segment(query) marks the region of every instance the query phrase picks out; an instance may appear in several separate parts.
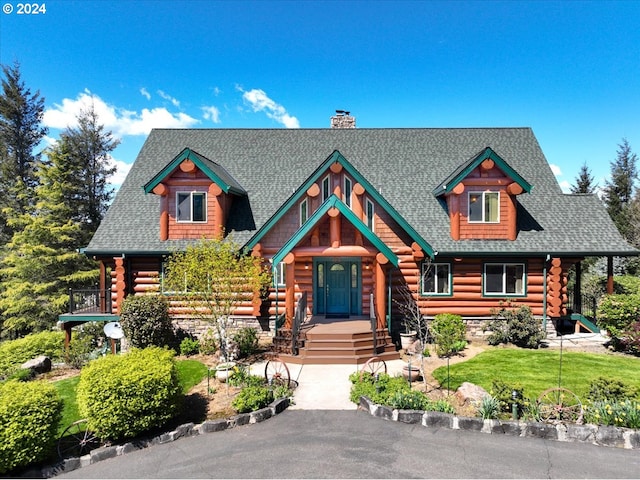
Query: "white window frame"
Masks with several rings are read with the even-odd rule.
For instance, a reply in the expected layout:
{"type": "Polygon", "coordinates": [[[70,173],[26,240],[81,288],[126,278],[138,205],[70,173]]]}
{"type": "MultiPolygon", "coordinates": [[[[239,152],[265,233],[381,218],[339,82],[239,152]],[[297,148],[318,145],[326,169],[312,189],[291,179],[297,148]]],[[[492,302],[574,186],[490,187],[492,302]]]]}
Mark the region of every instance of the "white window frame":
{"type": "Polygon", "coordinates": [[[326,201],[331,195],[331,180],[330,175],[328,175],[323,178],[321,182],[321,186],[322,202],[326,201]],[[326,189],[325,187],[326,184],[326,189]]]}
{"type": "Polygon", "coordinates": [[[468,195],[468,211],[467,211],[469,223],[488,223],[493,224],[500,223],[500,191],[470,191],[468,195]],[[487,195],[497,195],[497,220],[487,220],[486,215],[487,195]],[[472,195],[480,196],[482,204],[482,216],[481,220],[471,220],[471,206],[473,202],[471,200],[472,195]]]}
{"type": "Polygon", "coordinates": [[[184,191],[182,192],[176,192],[176,222],[181,223],[207,223],[207,192],[193,191],[190,192],[184,191]],[[193,220],[194,206],[194,196],[201,196],[203,199],[203,220],[193,220]],[[189,218],[188,220],[180,218],[180,200],[179,202],[180,196],[189,196],[190,211],[189,212],[189,218]]]}
{"type": "Polygon", "coordinates": [[[353,183],[349,177],[345,176],[343,182],[343,188],[344,202],[350,209],[351,207],[351,197],[353,189],[353,183]],[[349,186],[347,189],[347,185],[349,186]]]}
{"type": "Polygon", "coordinates": [[[281,287],[286,286],[286,266],[285,262],[280,262],[276,267],[274,271],[274,275],[273,282],[274,286],[281,287]]]}
{"type": "Polygon", "coordinates": [[[306,198],[301,201],[299,208],[299,222],[300,226],[304,225],[308,219],[309,218],[309,214],[308,199],[306,198]]]}
{"type": "Polygon", "coordinates": [[[421,275],[421,295],[426,296],[450,296],[453,294],[452,287],[451,263],[445,262],[433,263],[425,262],[422,264],[421,275]],[[425,277],[431,268],[434,273],[434,283],[435,291],[429,291],[425,290],[426,281],[425,277]],[[441,282],[442,278],[440,269],[444,268],[446,266],[446,276],[444,279],[446,286],[446,291],[439,291],[438,287],[442,284],[441,282]]]}
{"type": "Polygon", "coordinates": [[[375,206],[373,202],[368,198],[366,198],[365,203],[365,213],[366,223],[368,227],[371,231],[374,231],[375,225],[375,206]],[[371,215],[369,215],[369,210],[371,211],[371,215]]]}
{"type": "Polygon", "coordinates": [[[499,262],[495,262],[491,263],[485,263],[483,266],[483,296],[497,296],[522,297],[526,296],[526,285],[527,277],[526,264],[518,262],[505,263],[499,262]],[[488,284],[487,267],[496,267],[498,266],[502,267],[501,291],[488,291],[487,288],[488,284]],[[508,269],[513,267],[522,269],[522,273],[520,278],[515,277],[514,292],[508,292],[508,269]],[[518,290],[518,282],[520,282],[520,287],[518,290]]]}

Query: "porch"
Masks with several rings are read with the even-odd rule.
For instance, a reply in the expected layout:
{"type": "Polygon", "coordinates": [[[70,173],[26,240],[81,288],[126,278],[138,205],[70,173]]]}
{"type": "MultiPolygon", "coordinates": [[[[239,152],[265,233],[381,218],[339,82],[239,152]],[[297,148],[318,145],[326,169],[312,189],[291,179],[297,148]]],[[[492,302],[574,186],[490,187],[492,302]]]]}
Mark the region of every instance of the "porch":
{"type": "Polygon", "coordinates": [[[119,321],[119,315],[114,314],[112,308],[112,297],[110,289],[101,289],[95,288],[69,290],[69,306],[68,313],[59,315],[58,320],[61,329],[65,331],[65,348],[68,348],[71,338],[72,332],[72,328],[87,322],[110,322],[119,321]]]}

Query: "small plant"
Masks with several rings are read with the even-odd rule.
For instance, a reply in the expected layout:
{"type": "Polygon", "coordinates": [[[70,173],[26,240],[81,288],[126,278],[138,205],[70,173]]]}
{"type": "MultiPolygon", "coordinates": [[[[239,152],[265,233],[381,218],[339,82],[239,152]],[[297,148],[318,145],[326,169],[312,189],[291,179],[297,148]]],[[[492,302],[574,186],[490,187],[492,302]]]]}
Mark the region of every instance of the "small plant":
{"type": "Polygon", "coordinates": [[[14,380],[21,382],[26,382],[31,380],[35,377],[35,373],[32,369],[28,369],[18,368],[7,378],[7,381],[14,380]]]}
{"type": "Polygon", "coordinates": [[[273,395],[274,399],[285,398],[291,397],[293,393],[293,390],[289,387],[285,385],[277,385],[273,387],[273,395]]]}
{"type": "Polygon", "coordinates": [[[274,395],[272,391],[267,386],[249,386],[242,389],[232,401],[232,407],[239,413],[246,413],[261,409],[269,405],[273,401],[274,395]]]}
{"type": "Polygon", "coordinates": [[[234,342],[236,343],[239,350],[239,357],[244,358],[250,355],[256,351],[258,347],[258,335],[255,328],[247,327],[242,327],[232,337],[234,342]]]}
{"type": "Polygon", "coordinates": [[[584,408],[585,422],[593,424],[606,425],[636,429],[640,428],[640,401],[628,400],[616,401],[601,400],[595,401],[584,408]]]}
{"type": "Polygon", "coordinates": [[[436,354],[441,357],[446,357],[463,350],[466,346],[466,339],[465,341],[466,330],[465,325],[461,316],[452,314],[439,314],[435,316],[430,328],[436,344],[436,354]]]}
{"type": "Polygon", "coordinates": [[[494,397],[489,395],[482,398],[480,405],[478,409],[478,413],[482,419],[497,419],[501,412],[500,403],[498,399],[494,397]]]}
{"type": "Polygon", "coordinates": [[[427,406],[429,403],[429,399],[421,392],[414,390],[401,390],[395,392],[388,396],[387,402],[384,403],[390,407],[396,409],[421,410],[427,410],[427,406]]]}
{"type": "Polygon", "coordinates": [[[498,401],[501,413],[511,413],[513,403],[516,404],[519,412],[523,412],[525,405],[525,399],[521,385],[510,385],[501,380],[495,379],[492,382],[491,395],[498,401]],[[515,399],[513,395],[515,391],[515,399]]]}
{"type": "Polygon", "coordinates": [[[200,343],[197,338],[192,338],[186,337],[181,341],[180,346],[180,354],[184,356],[191,356],[199,353],[200,349],[200,343]]]}

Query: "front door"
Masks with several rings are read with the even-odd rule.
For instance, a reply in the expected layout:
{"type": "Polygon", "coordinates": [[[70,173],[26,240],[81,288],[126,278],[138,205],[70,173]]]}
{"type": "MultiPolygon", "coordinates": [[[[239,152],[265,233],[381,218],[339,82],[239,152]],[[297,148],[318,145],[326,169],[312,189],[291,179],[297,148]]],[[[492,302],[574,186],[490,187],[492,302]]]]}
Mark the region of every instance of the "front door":
{"type": "Polygon", "coordinates": [[[350,283],[349,279],[350,275],[349,263],[345,262],[330,262],[327,264],[326,307],[326,314],[343,314],[348,315],[350,310],[350,283]]]}
{"type": "Polygon", "coordinates": [[[361,264],[360,259],[343,258],[321,259],[314,260],[314,281],[313,310],[314,314],[339,315],[343,316],[360,315],[362,310],[361,305],[362,300],[361,289],[361,264]]]}

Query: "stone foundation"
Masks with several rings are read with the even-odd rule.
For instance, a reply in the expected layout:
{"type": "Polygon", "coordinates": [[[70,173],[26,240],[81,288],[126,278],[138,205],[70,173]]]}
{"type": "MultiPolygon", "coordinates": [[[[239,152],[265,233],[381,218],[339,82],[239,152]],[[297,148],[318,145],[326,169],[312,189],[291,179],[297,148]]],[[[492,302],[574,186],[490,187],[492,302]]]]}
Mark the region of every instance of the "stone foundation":
{"type": "MultiPolygon", "coordinates": [[[[172,317],[172,322],[174,326],[181,329],[200,339],[208,330],[213,329],[215,332],[215,326],[211,323],[199,318],[189,317],[172,317]]],[[[247,327],[253,328],[257,330],[259,338],[269,338],[273,335],[269,327],[269,319],[256,317],[232,317],[230,326],[232,331],[247,327]]]]}

